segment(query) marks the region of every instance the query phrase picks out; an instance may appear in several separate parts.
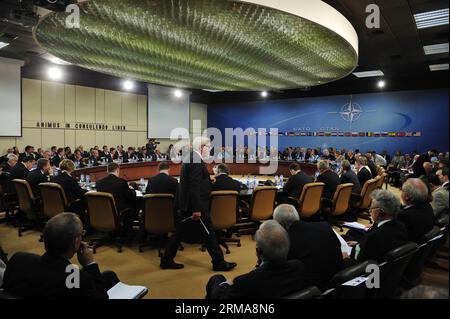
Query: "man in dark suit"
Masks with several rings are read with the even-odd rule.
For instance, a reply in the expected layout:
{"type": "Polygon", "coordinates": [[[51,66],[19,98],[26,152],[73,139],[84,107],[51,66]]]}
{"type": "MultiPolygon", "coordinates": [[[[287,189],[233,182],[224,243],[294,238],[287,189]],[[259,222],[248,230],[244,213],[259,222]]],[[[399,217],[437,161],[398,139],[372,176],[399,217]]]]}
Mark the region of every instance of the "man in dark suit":
{"type": "Polygon", "coordinates": [[[301,166],[297,163],[290,164],[289,169],[291,175],[286,183],[283,187],[283,191],[277,195],[277,203],[286,203],[294,205],[298,204],[295,199],[299,198],[305,184],[314,182],[313,177],[306,174],[301,171],[301,166]]]}
{"type": "Polygon", "coordinates": [[[357,177],[359,181],[361,188],[365,186],[364,185],[368,180],[372,179],[372,175],[370,169],[367,165],[367,159],[362,156],[358,157],[358,158],[355,163],[355,167],[357,171],[357,177]]]}
{"type": "Polygon", "coordinates": [[[431,162],[431,158],[436,156],[439,152],[435,150],[431,150],[427,152],[420,155],[417,160],[415,160],[412,166],[413,173],[413,177],[419,177],[426,174],[425,170],[423,166],[425,162],[431,162]]]}
{"type": "MultiPolygon", "coordinates": [[[[34,157],[30,156],[28,157],[23,158],[22,162],[17,163],[10,171],[11,175],[10,177],[11,181],[15,179],[19,179],[26,180],[27,177],[30,171],[33,167],[35,163],[35,161],[34,157]]],[[[12,192],[15,193],[14,186],[12,192]]]]}
{"type": "Polygon", "coordinates": [[[216,166],[217,174],[214,181],[212,185],[212,191],[235,191],[239,192],[243,187],[243,185],[238,181],[234,179],[229,176],[229,169],[227,165],[225,164],[220,164],[216,166]]]}
{"type": "Polygon", "coordinates": [[[7,193],[14,193],[14,187],[12,183],[12,177],[11,172],[13,168],[17,165],[18,161],[18,156],[14,154],[8,154],[7,156],[6,154],[7,161],[0,166],[0,184],[2,187],[4,192],[7,193]]]}
{"type": "Polygon", "coordinates": [[[371,153],[368,153],[365,155],[362,156],[367,160],[367,167],[368,167],[371,174],[371,177],[374,178],[377,176],[377,167],[375,163],[371,153]]]}
{"type": "Polygon", "coordinates": [[[405,205],[399,215],[399,220],[404,223],[408,231],[409,240],[420,244],[423,236],[429,232],[433,227],[435,223],[435,218],[431,204],[430,206],[428,188],[422,180],[414,178],[410,178],[403,182],[401,196],[402,200],[405,205]]]}
{"type": "Polygon", "coordinates": [[[33,193],[34,197],[38,198],[40,195],[39,184],[49,182],[51,173],[52,173],[50,162],[48,159],[41,158],[37,162],[37,168],[29,172],[26,179],[30,186],[33,193]]]}
{"type": "Polygon", "coordinates": [[[64,155],[65,153],[63,148],[58,148],[56,154],[53,156],[51,160],[52,166],[57,167],[59,167],[60,162],[64,159],[64,155]]]}
{"type": "Polygon", "coordinates": [[[133,147],[129,147],[128,150],[128,152],[123,154],[123,163],[129,163],[130,161],[137,160],[138,158],[137,154],[136,154],[134,149],[133,147]]]}
{"type": "Polygon", "coordinates": [[[449,176],[448,178],[449,172],[449,168],[447,167],[441,167],[436,173],[437,176],[441,182],[443,184],[440,186],[448,192],[449,190],[449,176]]]}
{"type": "MultiPolygon", "coordinates": [[[[354,185],[352,189],[352,195],[350,201],[350,206],[353,207],[356,202],[357,202],[359,198],[356,194],[360,194],[362,189],[359,181],[358,177],[352,169],[351,166],[350,161],[346,160],[345,159],[342,163],[342,173],[340,177],[340,184],[352,183],[354,185]]],[[[355,216],[348,216],[354,220],[355,216]]]]}
{"type": "Polygon", "coordinates": [[[43,232],[43,236],[46,252],[42,256],[26,253],[17,253],[10,260],[5,272],[3,288],[8,292],[18,297],[34,299],[108,299],[107,291],[119,281],[115,273],[111,272],[101,273],[97,264],[94,260],[92,250],[81,240],[84,232],[82,223],[77,216],[71,213],[63,213],[54,217],[47,222],[43,232]],[[79,270],[69,261],[76,253],[78,260],[83,269],[79,270]],[[79,280],[72,279],[68,276],[75,277],[79,273],[79,280]],[[78,281],[79,287],[75,286],[78,281]]]}
{"type": "Polygon", "coordinates": [[[61,185],[65,193],[71,211],[78,214],[82,221],[84,221],[84,213],[86,209],[86,205],[84,195],[88,191],[81,188],[76,179],[71,176],[72,173],[75,169],[75,165],[72,160],[64,159],[60,164],[60,174],[52,178],[52,182],[61,185]]]}
{"type": "Polygon", "coordinates": [[[21,153],[19,157],[19,162],[22,162],[25,157],[33,157],[36,161],[36,156],[33,145],[32,147],[29,145],[25,147],[25,149],[24,153],[21,153]]]}
{"type": "Polygon", "coordinates": [[[181,264],[174,263],[174,259],[178,250],[180,241],[189,229],[197,229],[202,240],[205,244],[209,254],[212,258],[213,270],[218,271],[228,271],[234,268],[237,264],[226,262],[217,240],[211,221],[209,213],[209,207],[211,188],[211,181],[209,173],[202,157],[208,157],[210,153],[210,140],[203,137],[195,139],[193,145],[193,152],[185,156],[181,169],[180,186],[177,195],[176,205],[180,213],[181,221],[178,223],[176,232],[170,238],[160,265],[161,269],[179,269],[185,267],[181,264]]]}
{"type": "Polygon", "coordinates": [[[124,225],[124,231],[127,232],[132,229],[133,222],[136,218],[139,212],[139,205],[136,196],[136,192],[128,185],[127,181],[119,177],[120,173],[119,165],[115,163],[110,163],[107,168],[108,176],[96,182],[96,190],[100,192],[104,192],[112,194],[115,200],[115,203],[124,225]]]}
{"type": "Polygon", "coordinates": [[[322,197],[329,199],[333,199],[336,189],[340,183],[339,177],[334,171],[330,170],[328,160],[320,160],[317,164],[318,172],[319,170],[319,175],[316,180],[316,182],[320,182],[325,183],[325,187],[323,192],[322,197]]]}
{"type": "Polygon", "coordinates": [[[285,204],[277,206],[272,217],[285,228],[289,235],[290,241],[290,248],[288,256],[289,260],[294,259],[299,260],[305,265],[305,279],[309,284],[314,285],[323,290],[327,289],[327,285],[331,279],[343,266],[343,259],[341,249],[341,245],[338,238],[330,225],[325,222],[306,222],[300,221],[299,215],[294,206],[285,204]]]}
{"type": "Polygon", "coordinates": [[[169,164],[165,162],[161,162],[158,167],[159,174],[149,179],[149,181],[146,190],[146,194],[171,194],[175,196],[177,191],[178,185],[178,181],[174,178],[170,176],[170,168],[169,164]]]}
{"type": "Polygon", "coordinates": [[[405,226],[397,217],[400,210],[400,201],[396,195],[386,190],[376,190],[371,194],[372,200],[370,211],[371,217],[375,224],[367,231],[359,242],[350,241],[348,244],[353,247],[351,255],[351,258],[357,262],[362,262],[368,260],[374,260],[380,263],[384,262],[386,254],[390,251],[408,242],[408,234],[405,226]]]}
{"type": "Polygon", "coordinates": [[[236,277],[232,282],[227,282],[225,277],[221,275],[215,275],[209,281],[206,288],[207,292],[207,299],[280,299],[300,290],[305,287],[304,276],[305,269],[303,263],[298,260],[287,260],[290,245],[289,236],[280,224],[273,220],[263,222],[256,234],[256,251],[258,259],[258,267],[254,270],[246,274],[236,277]]]}

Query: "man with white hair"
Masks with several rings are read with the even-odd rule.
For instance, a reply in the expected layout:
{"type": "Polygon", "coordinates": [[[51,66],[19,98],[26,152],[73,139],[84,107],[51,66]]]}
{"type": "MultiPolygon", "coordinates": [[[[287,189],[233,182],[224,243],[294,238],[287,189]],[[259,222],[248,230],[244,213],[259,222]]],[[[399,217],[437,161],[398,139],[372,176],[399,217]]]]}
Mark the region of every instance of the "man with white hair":
{"type": "Polygon", "coordinates": [[[182,238],[192,229],[198,230],[198,235],[206,246],[208,252],[211,257],[214,271],[229,271],[236,267],[237,263],[227,262],[224,260],[224,256],[219,246],[211,220],[209,212],[209,203],[211,191],[211,181],[209,173],[203,159],[209,156],[210,152],[210,145],[211,141],[205,137],[195,138],[193,145],[193,152],[184,157],[181,169],[180,183],[177,195],[177,201],[176,206],[179,212],[180,221],[175,232],[169,240],[164,255],[161,259],[160,268],[165,269],[181,269],[185,265],[174,262],[174,259],[176,255],[182,238]]]}
{"type": "Polygon", "coordinates": [[[404,223],[408,231],[409,240],[415,242],[420,243],[424,235],[428,233],[433,227],[435,222],[435,218],[432,206],[430,205],[429,198],[429,191],[427,185],[421,180],[417,178],[411,178],[406,180],[402,186],[401,198],[405,206],[403,208],[398,219],[404,223]]]}
{"type": "Polygon", "coordinates": [[[289,260],[287,259],[290,248],[289,236],[285,229],[275,220],[270,220],[263,223],[260,227],[255,236],[256,244],[256,251],[259,266],[254,270],[246,274],[236,277],[232,282],[228,282],[224,276],[220,275],[213,276],[209,281],[206,288],[207,292],[206,299],[280,299],[304,288],[304,266],[302,262],[298,260],[289,260]]]}
{"type": "Polygon", "coordinates": [[[14,154],[10,153],[6,156],[7,161],[5,163],[0,166],[0,184],[2,187],[5,193],[13,193],[15,192],[14,187],[12,181],[12,177],[11,172],[18,162],[18,156],[14,154]]]}
{"type": "Polygon", "coordinates": [[[301,221],[298,213],[294,206],[287,204],[283,204],[276,207],[274,213],[273,218],[285,228],[288,233],[290,240],[290,248],[288,258],[290,260],[294,259],[302,261],[305,266],[305,280],[309,283],[316,286],[322,290],[326,289],[328,284],[331,279],[343,266],[343,261],[340,242],[332,228],[327,222],[305,222],[301,221]]]}

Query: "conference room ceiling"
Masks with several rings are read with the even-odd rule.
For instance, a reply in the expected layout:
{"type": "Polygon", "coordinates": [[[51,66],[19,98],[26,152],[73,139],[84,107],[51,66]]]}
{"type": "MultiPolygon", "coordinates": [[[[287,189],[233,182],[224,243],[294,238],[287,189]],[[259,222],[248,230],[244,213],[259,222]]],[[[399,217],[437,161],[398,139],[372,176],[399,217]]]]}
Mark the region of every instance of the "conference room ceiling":
{"type": "MultiPolygon", "coordinates": [[[[443,88],[448,88],[448,71],[429,72],[429,65],[434,64],[448,63],[448,53],[425,55],[423,49],[424,45],[448,43],[448,25],[418,30],[414,21],[413,14],[428,11],[448,8],[448,0],[340,0],[336,1],[328,0],[326,2],[340,12],[352,23],[359,37],[359,59],[356,71],[382,70],[387,84],[385,90],[397,90],[443,88]],[[366,27],[365,22],[367,16],[366,6],[373,3],[377,4],[381,11],[381,28],[373,30],[366,27]]],[[[14,0],[7,0],[0,3],[0,41],[9,42],[9,46],[0,49],[0,56],[23,59],[27,62],[23,70],[23,77],[46,79],[46,68],[50,56],[34,41],[29,23],[20,24],[10,19],[2,19],[5,11],[18,2],[14,0]]],[[[326,84],[298,89],[279,89],[269,93],[268,99],[277,99],[327,95],[372,92],[379,92],[375,82],[380,78],[358,78],[351,74],[342,79],[326,84]]],[[[66,83],[99,87],[109,89],[121,89],[121,78],[70,65],[64,66],[66,83]]],[[[191,99],[196,102],[215,103],[263,99],[258,92],[208,92],[193,88],[191,99]]],[[[146,94],[146,84],[142,81],[137,83],[135,92],[146,94]]]]}

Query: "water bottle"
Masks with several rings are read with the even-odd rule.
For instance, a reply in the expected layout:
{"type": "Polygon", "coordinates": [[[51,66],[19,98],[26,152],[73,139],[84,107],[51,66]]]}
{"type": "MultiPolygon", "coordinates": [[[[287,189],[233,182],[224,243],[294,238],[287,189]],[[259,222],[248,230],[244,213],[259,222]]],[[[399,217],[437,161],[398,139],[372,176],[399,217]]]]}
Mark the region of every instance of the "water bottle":
{"type": "Polygon", "coordinates": [[[258,182],[256,176],[254,176],[254,183],[253,184],[255,189],[258,185],[258,182]]]}
{"type": "Polygon", "coordinates": [[[275,186],[279,186],[279,179],[277,174],[275,177],[275,186]]]}
{"type": "Polygon", "coordinates": [[[250,178],[248,175],[247,178],[246,184],[249,189],[251,188],[250,185],[250,178]]]}
{"type": "Polygon", "coordinates": [[[283,187],[283,175],[280,175],[280,186],[283,187]]]}
{"type": "Polygon", "coordinates": [[[84,183],[85,181],[85,176],[86,175],[82,174],[80,176],[80,183],[84,183]]]}
{"type": "Polygon", "coordinates": [[[143,177],[140,178],[140,183],[141,191],[144,192],[145,186],[145,181],[143,177]]]}
{"type": "Polygon", "coordinates": [[[87,187],[89,187],[90,183],[90,175],[87,175],[85,176],[86,182],[87,187]]]}

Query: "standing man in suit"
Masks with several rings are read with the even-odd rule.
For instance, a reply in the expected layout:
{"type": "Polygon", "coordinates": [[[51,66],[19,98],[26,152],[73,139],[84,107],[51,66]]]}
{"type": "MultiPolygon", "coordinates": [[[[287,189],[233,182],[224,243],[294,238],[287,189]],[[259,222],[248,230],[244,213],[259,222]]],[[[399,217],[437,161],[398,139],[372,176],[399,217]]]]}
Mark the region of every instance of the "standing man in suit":
{"type": "Polygon", "coordinates": [[[290,248],[290,243],[289,236],[285,229],[275,220],[270,220],[263,223],[260,227],[255,236],[256,244],[256,252],[258,260],[258,265],[256,269],[246,274],[237,277],[231,282],[227,281],[223,275],[216,275],[210,278],[206,288],[207,292],[206,299],[280,299],[300,290],[305,287],[304,275],[305,271],[303,263],[297,259],[288,260],[288,255],[290,248]]]}
{"type": "Polygon", "coordinates": [[[133,222],[136,219],[139,212],[139,203],[136,197],[136,192],[128,185],[127,181],[119,177],[120,175],[120,168],[118,164],[114,163],[110,163],[107,167],[108,176],[96,182],[96,187],[97,191],[109,193],[113,195],[117,209],[120,215],[120,217],[124,225],[124,231],[128,232],[132,230],[133,222]]]}
{"type": "Polygon", "coordinates": [[[404,223],[408,231],[409,240],[420,244],[424,235],[428,233],[434,226],[435,222],[435,218],[432,206],[430,205],[429,198],[429,191],[427,185],[421,180],[417,178],[409,178],[403,183],[402,187],[401,198],[405,206],[403,208],[399,215],[399,220],[404,223]]]}
{"type": "Polygon", "coordinates": [[[403,223],[396,218],[400,210],[400,200],[392,193],[386,190],[375,190],[371,195],[372,201],[370,211],[371,217],[374,222],[372,228],[365,233],[363,238],[359,243],[354,241],[348,242],[349,246],[353,247],[350,258],[358,262],[362,262],[368,260],[373,260],[381,263],[385,261],[386,253],[408,242],[408,233],[403,223]]]}
{"type": "Polygon", "coordinates": [[[171,194],[175,196],[178,188],[178,181],[174,178],[170,176],[170,168],[169,164],[165,162],[161,162],[158,167],[159,174],[149,179],[149,181],[146,190],[146,194],[171,194]]]}
{"type": "Polygon", "coordinates": [[[10,260],[5,272],[3,288],[8,292],[19,297],[29,299],[108,299],[107,291],[120,281],[112,271],[101,273],[98,265],[94,260],[92,250],[81,240],[84,232],[82,223],[76,215],[71,213],[63,213],[55,216],[46,223],[43,233],[45,252],[42,256],[26,253],[16,253],[10,260]],[[71,264],[70,260],[76,253],[79,264],[83,267],[79,273],[79,288],[72,289],[67,286],[67,279],[71,273],[66,270],[71,264]]]}
{"type": "Polygon", "coordinates": [[[319,170],[319,175],[316,180],[316,182],[320,182],[325,183],[325,186],[322,197],[332,200],[334,196],[336,189],[340,183],[339,177],[334,171],[330,170],[328,160],[320,160],[317,164],[318,172],[319,170]]]}
{"type": "Polygon", "coordinates": [[[71,176],[72,173],[75,169],[75,165],[73,161],[66,159],[60,163],[60,174],[52,178],[52,182],[58,184],[62,187],[64,191],[69,205],[72,212],[77,213],[77,214],[84,223],[85,221],[85,215],[86,205],[84,195],[87,191],[81,187],[78,183],[76,179],[71,176]]]}
{"type": "Polygon", "coordinates": [[[357,171],[357,175],[361,188],[365,186],[364,185],[368,180],[372,179],[372,175],[370,169],[367,165],[367,160],[364,156],[359,156],[355,163],[355,167],[357,171]]]}
{"type": "Polygon", "coordinates": [[[301,171],[301,166],[297,163],[292,163],[289,167],[289,171],[291,175],[286,183],[283,187],[283,191],[277,195],[277,203],[286,203],[294,205],[297,205],[297,201],[293,199],[298,199],[300,196],[304,186],[306,184],[314,182],[313,177],[306,174],[301,171]]]}
{"type": "Polygon", "coordinates": [[[243,187],[243,185],[238,181],[234,179],[229,176],[229,169],[227,165],[225,164],[220,164],[218,165],[217,166],[217,175],[215,178],[215,180],[212,185],[212,191],[235,191],[239,192],[243,187]]]}
{"type": "Polygon", "coordinates": [[[327,222],[305,222],[301,221],[298,213],[294,206],[286,204],[282,204],[275,208],[273,218],[285,228],[289,235],[290,241],[290,248],[288,256],[288,260],[299,260],[305,265],[305,281],[320,288],[322,291],[326,289],[328,284],[331,279],[343,266],[343,259],[340,242],[332,228],[327,222]]]}
{"type": "Polygon", "coordinates": [[[236,263],[229,263],[225,261],[212,226],[209,211],[209,207],[211,188],[211,179],[203,158],[209,156],[210,152],[210,139],[203,137],[199,137],[194,140],[192,153],[185,157],[181,168],[180,185],[177,195],[176,205],[180,213],[182,221],[177,226],[176,232],[170,238],[160,265],[161,269],[179,269],[184,267],[184,265],[175,263],[174,261],[180,242],[190,225],[198,229],[200,235],[211,257],[214,271],[229,271],[236,267],[236,263]]]}
{"type": "Polygon", "coordinates": [[[49,182],[52,171],[51,165],[49,160],[42,158],[37,161],[37,168],[29,172],[26,179],[30,186],[35,198],[41,197],[40,196],[39,184],[49,182]]]}

